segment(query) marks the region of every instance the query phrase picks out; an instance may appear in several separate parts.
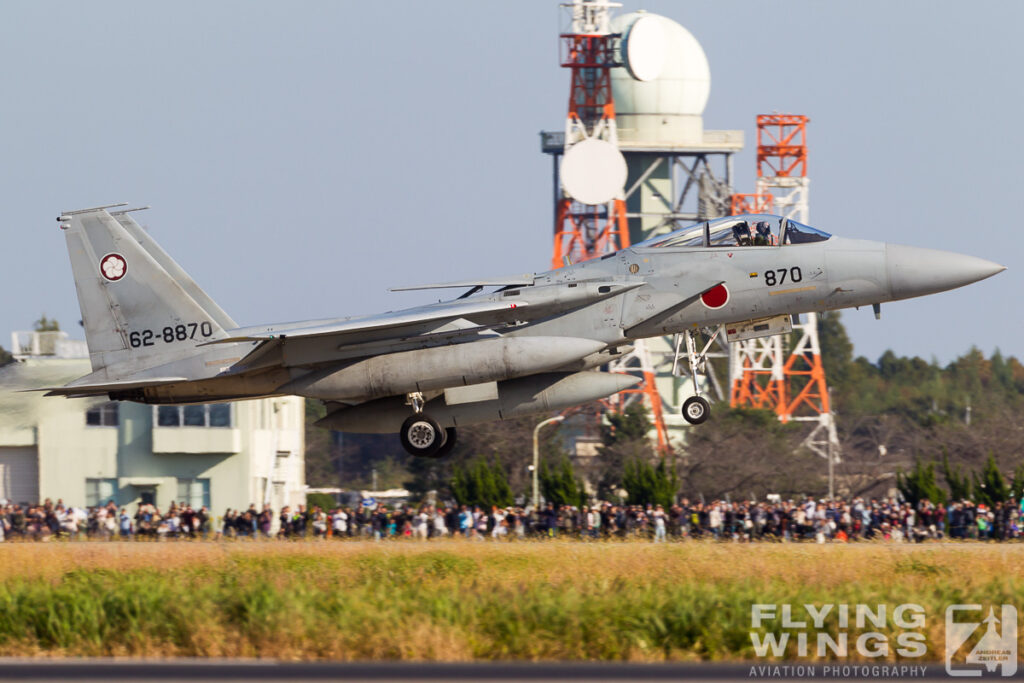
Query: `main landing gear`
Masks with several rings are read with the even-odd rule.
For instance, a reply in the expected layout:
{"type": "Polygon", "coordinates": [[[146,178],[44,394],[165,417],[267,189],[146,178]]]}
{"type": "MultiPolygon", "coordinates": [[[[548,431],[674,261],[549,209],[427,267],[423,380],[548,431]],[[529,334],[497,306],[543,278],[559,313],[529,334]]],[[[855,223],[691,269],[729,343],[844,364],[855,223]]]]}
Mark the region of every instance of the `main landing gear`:
{"type": "Polygon", "coordinates": [[[407,403],[413,408],[414,414],[404,421],[400,431],[400,440],[403,447],[409,454],[417,457],[440,458],[449,454],[454,447],[457,439],[455,427],[442,428],[432,417],[422,412],[425,402],[421,392],[411,392],[407,398],[407,403]]]}
{"type": "MultiPolygon", "coordinates": [[[[685,400],[681,409],[682,416],[689,423],[695,425],[705,422],[710,414],[710,404],[701,394],[700,386],[697,379],[697,374],[704,374],[706,368],[707,354],[722,328],[718,327],[709,339],[701,351],[697,352],[697,344],[696,340],[697,330],[688,330],[681,335],[685,339],[687,360],[693,385],[694,395],[685,400]]],[[[673,373],[677,375],[676,371],[680,355],[680,341],[677,337],[673,373]]]]}

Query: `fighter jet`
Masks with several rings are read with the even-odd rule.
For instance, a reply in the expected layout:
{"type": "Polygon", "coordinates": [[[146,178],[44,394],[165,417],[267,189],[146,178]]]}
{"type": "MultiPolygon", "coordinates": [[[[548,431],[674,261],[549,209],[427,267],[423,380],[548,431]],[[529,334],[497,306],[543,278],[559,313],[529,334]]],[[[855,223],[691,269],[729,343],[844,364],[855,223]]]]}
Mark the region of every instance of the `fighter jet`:
{"type": "MultiPolygon", "coordinates": [[[[57,223],[65,231],[93,372],[65,386],[47,388],[49,395],[76,397],[101,395],[150,404],[206,403],[292,394],[325,402],[328,412],[317,424],[331,429],[364,433],[397,433],[404,448],[413,456],[440,457],[452,451],[458,427],[566,408],[614,394],[640,382],[635,376],[600,371],[611,360],[628,352],[639,338],[685,334],[691,371],[701,366],[704,354],[694,340],[701,330],[735,340],[789,331],[793,315],[852,307],[873,306],[959,287],[998,274],[1005,267],[986,260],[944,251],[843,238],[776,215],[742,215],[702,222],[637,244],[605,256],[546,272],[402,288],[465,290],[453,299],[382,314],[240,328],[154,240],[120,204],[61,213],[57,223]]],[[[694,425],[707,419],[710,406],[698,391],[682,407],[684,417],[694,425]]]]}

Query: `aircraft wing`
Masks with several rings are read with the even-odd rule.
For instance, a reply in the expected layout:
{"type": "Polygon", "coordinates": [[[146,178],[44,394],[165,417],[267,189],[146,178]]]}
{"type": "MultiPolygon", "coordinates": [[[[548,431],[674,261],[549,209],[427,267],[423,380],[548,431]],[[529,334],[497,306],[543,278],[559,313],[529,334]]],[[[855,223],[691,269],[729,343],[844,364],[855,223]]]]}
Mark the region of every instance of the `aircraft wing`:
{"type": "Polygon", "coordinates": [[[508,312],[510,320],[516,316],[510,312],[527,306],[527,302],[465,302],[457,301],[409,310],[364,317],[334,320],[296,327],[284,326],[273,328],[241,328],[228,331],[228,336],[202,345],[287,339],[366,334],[384,330],[445,321],[484,315],[498,315],[508,312]]]}
{"type": "Polygon", "coordinates": [[[411,286],[393,287],[388,290],[393,292],[447,288],[461,288],[517,286],[525,286],[532,285],[536,278],[531,273],[513,276],[441,283],[435,283],[411,286]]]}
{"type": "Polygon", "coordinates": [[[273,367],[302,367],[443,344],[455,344],[479,339],[483,336],[500,336],[507,326],[549,316],[554,312],[572,310],[643,286],[643,282],[624,284],[615,282],[593,281],[566,286],[540,287],[529,293],[530,299],[518,292],[513,296],[490,297],[486,300],[460,299],[375,315],[226,330],[227,337],[201,345],[233,343],[250,344],[249,352],[232,366],[231,373],[273,367]]]}

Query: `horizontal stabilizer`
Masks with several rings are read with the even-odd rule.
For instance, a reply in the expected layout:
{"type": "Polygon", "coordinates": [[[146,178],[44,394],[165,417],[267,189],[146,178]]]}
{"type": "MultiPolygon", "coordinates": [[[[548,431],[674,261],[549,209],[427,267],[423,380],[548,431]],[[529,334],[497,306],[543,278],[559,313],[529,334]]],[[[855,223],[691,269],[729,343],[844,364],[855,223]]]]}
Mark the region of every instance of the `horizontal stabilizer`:
{"type": "Polygon", "coordinates": [[[60,387],[46,387],[24,391],[47,391],[46,396],[66,396],[70,397],[94,395],[102,395],[110,392],[141,388],[179,382],[188,381],[187,377],[162,377],[88,384],[68,385],[60,387]]]}

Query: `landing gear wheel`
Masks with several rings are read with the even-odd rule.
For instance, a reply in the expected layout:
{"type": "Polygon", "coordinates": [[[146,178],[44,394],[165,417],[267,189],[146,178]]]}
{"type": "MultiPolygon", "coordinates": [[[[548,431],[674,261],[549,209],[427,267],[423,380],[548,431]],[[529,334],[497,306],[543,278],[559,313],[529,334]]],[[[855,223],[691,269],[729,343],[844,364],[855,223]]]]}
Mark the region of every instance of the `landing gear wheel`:
{"type": "Polygon", "coordinates": [[[437,422],[425,414],[420,413],[411,416],[404,421],[400,431],[400,440],[403,447],[408,453],[414,456],[431,457],[445,444],[446,434],[440,427],[437,422]]]}
{"type": "Polygon", "coordinates": [[[708,419],[710,412],[710,406],[707,400],[700,396],[692,396],[684,402],[681,412],[684,419],[691,424],[695,425],[704,423],[708,419]]]}
{"type": "Polygon", "coordinates": [[[429,456],[430,458],[439,459],[449,455],[455,445],[457,440],[456,429],[453,427],[444,428],[445,439],[436,452],[429,456]]]}

